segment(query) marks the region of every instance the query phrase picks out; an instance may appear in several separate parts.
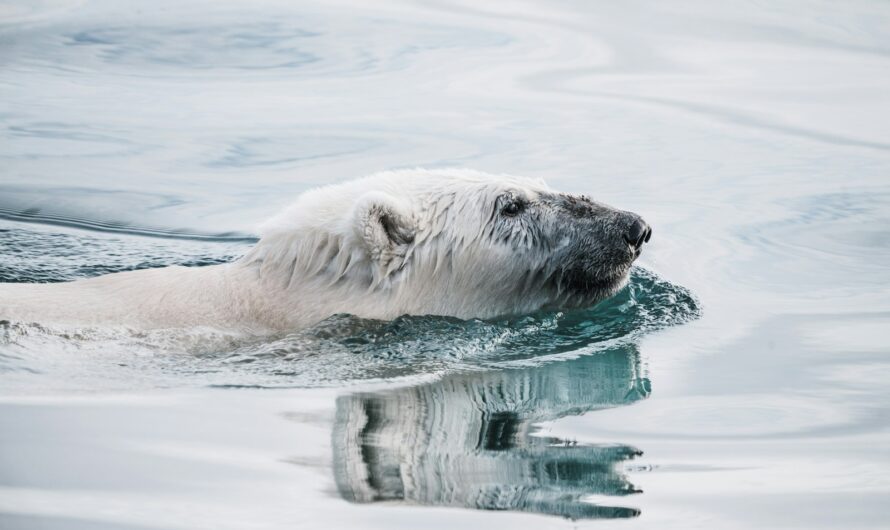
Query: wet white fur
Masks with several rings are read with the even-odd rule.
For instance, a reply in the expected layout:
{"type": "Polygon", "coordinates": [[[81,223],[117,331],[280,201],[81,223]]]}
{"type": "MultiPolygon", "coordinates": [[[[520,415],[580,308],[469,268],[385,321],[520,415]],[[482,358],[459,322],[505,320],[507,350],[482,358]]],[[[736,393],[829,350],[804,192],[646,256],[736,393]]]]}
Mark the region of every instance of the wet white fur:
{"type": "Polygon", "coordinates": [[[305,327],[336,313],[348,313],[367,318],[390,319],[405,314],[427,314],[482,318],[534,310],[548,302],[547,294],[523,283],[530,264],[523,260],[547,260],[547,256],[518,255],[515,251],[491,241],[486,232],[498,197],[509,191],[532,199],[547,188],[543,181],[464,170],[415,170],[378,173],[361,179],[310,190],[260,228],[260,240],[244,257],[232,263],[198,268],[171,267],[114,274],[62,284],[0,284],[0,319],[44,324],[122,326],[138,329],[202,327],[257,333],[284,331],[305,327]],[[388,235],[382,219],[386,217],[396,241],[388,235]]]}

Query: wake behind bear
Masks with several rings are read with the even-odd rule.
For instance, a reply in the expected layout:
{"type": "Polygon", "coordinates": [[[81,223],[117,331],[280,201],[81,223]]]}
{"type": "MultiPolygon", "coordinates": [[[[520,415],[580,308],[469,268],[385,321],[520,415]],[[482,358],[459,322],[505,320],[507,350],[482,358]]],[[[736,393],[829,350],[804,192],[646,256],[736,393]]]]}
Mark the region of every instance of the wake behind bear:
{"type": "Polygon", "coordinates": [[[62,326],[119,326],[141,330],[206,327],[240,333],[265,334],[284,332],[310,326],[334,314],[348,313],[359,317],[386,320],[406,314],[480,318],[526,313],[546,308],[588,307],[614,294],[626,283],[630,268],[652,231],[640,217],[579,196],[552,191],[540,180],[462,170],[405,170],[378,174],[305,192],[295,203],[261,227],[259,242],[245,255],[232,263],[201,267],[172,267],[116,273],[89,279],[53,284],[0,284],[0,320],[62,326]]]}

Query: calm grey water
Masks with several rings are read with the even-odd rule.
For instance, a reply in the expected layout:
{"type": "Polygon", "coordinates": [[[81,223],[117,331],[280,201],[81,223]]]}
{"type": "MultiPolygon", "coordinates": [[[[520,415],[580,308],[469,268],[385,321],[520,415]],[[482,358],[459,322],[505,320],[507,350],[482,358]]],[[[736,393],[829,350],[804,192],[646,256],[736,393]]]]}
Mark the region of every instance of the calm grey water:
{"type": "Polygon", "coordinates": [[[61,281],[121,270],[179,264],[198,266],[232,260],[247,249],[255,226],[306,188],[389,168],[456,166],[545,177],[552,186],[640,212],[655,231],[628,288],[597,308],[484,322],[422,317],[375,323],[340,314],[307,331],[251,342],[197,333],[184,344],[157,333],[123,337],[95,330],[62,336],[29,323],[0,322],[0,527],[13,529],[474,528],[885,528],[890,517],[890,345],[890,5],[883,2],[374,2],[50,0],[5,2],[0,15],[0,281],[61,281]]]}

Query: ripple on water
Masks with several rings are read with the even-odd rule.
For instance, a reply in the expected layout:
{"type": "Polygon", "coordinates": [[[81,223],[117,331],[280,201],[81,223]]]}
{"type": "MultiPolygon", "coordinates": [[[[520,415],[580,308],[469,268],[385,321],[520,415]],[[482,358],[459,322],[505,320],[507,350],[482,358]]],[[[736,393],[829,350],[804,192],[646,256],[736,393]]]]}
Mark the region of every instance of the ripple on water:
{"type": "Polygon", "coordinates": [[[757,251],[755,259],[759,264],[766,256],[770,261],[770,267],[760,267],[747,260],[739,260],[732,266],[745,273],[736,275],[739,280],[761,287],[768,284],[774,290],[799,292],[804,284],[815,293],[841,289],[850,291],[853,284],[860,285],[864,282],[882,288],[890,278],[885,264],[890,255],[890,219],[885,206],[890,196],[885,187],[873,190],[805,196],[780,203],[785,216],[778,220],[750,224],[739,230],[738,239],[757,251]]]}
{"type": "Polygon", "coordinates": [[[33,41],[30,46],[22,48],[15,67],[72,73],[156,78],[165,77],[220,75],[241,79],[256,75],[266,78],[299,77],[315,79],[331,76],[350,76],[402,69],[414,55],[423,52],[455,48],[478,50],[503,45],[511,40],[508,36],[489,30],[382,17],[379,13],[365,15],[358,9],[349,13],[331,12],[320,15],[318,6],[303,6],[299,11],[268,8],[261,11],[252,10],[247,20],[237,11],[218,11],[211,23],[194,24],[207,19],[201,11],[188,16],[191,6],[177,5],[175,10],[154,9],[142,12],[138,20],[126,14],[116,17],[114,25],[96,25],[96,18],[86,17],[63,28],[52,28],[51,38],[46,38],[39,26],[19,35],[21,41],[33,41]],[[399,40],[374,38],[388,33],[399,33],[399,40]]]}
{"type": "MultiPolygon", "coordinates": [[[[218,241],[208,242],[175,239],[176,233],[170,231],[168,238],[146,237],[130,237],[111,233],[89,232],[13,222],[0,222],[0,282],[62,282],[116,272],[176,265],[199,266],[228,262],[244,253],[250,247],[243,241],[218,241]]],[[[126,226],[109,223],[107,228],[112,231],[139,232],[126,226]]],[[[77,219],[60,219],[60,223],[77,224],[77,219]]],[[[183,233],[184,238],[192,237],[183,233]]]]}

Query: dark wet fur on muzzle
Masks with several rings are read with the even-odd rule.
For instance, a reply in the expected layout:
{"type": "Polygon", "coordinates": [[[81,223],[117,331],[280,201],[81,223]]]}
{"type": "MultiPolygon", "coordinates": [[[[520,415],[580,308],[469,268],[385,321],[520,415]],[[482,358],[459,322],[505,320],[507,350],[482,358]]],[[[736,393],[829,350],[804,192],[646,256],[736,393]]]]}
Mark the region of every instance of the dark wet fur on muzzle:
{"type": "Polygon", "coordinates": [[[566,194],[544,194],[537,200],[550,215],[542,216],[542,221],[550,226],[541,227],[552,243],[553,255],[549,261],[555,266],[551,278],[557,293],[557,306],[575,306],[590,305],[610,296],[623,285],[632,263],[640,254],[639,248],[627,243],[626,234],[642,221],[638,215],[595,202],[586,197],[566,194]]]}

